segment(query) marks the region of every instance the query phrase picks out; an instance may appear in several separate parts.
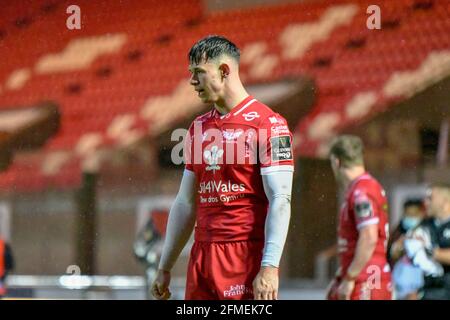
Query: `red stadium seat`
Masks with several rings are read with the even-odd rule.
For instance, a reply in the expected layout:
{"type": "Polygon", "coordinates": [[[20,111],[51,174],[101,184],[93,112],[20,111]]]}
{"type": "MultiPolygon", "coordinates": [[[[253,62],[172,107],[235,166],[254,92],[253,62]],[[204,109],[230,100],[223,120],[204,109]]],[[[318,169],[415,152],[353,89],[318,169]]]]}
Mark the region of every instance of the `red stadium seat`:
{"type": "MultiPolygon", "coordinates": [[[[218,33],[229,37],[242,48],[255,42],[261,42],[267,45],[264,55],[275,55],[279,62],[271,72],[263,76],[248,76],[248,83],[271,82],[306,74],[314,78],[318,95],[312,113],[298,124],[297,129],[304,132],[319,113],[333,111],[344,115],[346,104],[357,94],[367,91],[381,91],[385,83],[395,72],[416,69],[431,52],[450,48],[450,24],[447,1],[434,1],[434,6],[427,10],[412,10],[413,0],[378,0],[384,21],[391,21],[390,28],[369,31],[366,27],[367,14],[365,10],[371,1],[346,1],[294,3],[221,12],[204,15],[201,0],[191,0],[179,2],[141,1],[101,1],[79,0],[78,5],[84,10],[89,11],[82,32],[70,31],[60,27],[67,17],[65,10],[56,10],[43,13],[42,7],[46,1],[32,1],[33,5],[11,0],[0,13],[4,25],[0,25],[5,34],[0,41],[0,55],[3,61],[0,65],[0,108],[28,104],[47,99],[55,100],[60,105],[62,117],[61,131],[45,145],[44,152],[72,149],[84,133],[94,131],[105,132],[115,116],[130,113],[138,115],[145,102],[152,97],[170,95],[189,75],[187,68],[187,51],[196,40],[208,34],[218,33]],[[50,74],[37,74],[34,69],[41,56],[61,52],[73,39],[100,35],[122,33],[126,35],[126,40],[117,52],[100,56],[84,69],[50,74]],[[304,54],[294,59],[284,59],[281,35],[290,25],[319,23],[325,12],[333,6],[355,4],[359,12],[343,24],[332,29],[327,36],[311,44],[304,54]],[[4,87],[12,72],[24,68],[31,70],[31,77],[17,90],[9,90],[4,87]],[[19,28],[11,23],[24,16],[29,16],[32,22],[27,27],[19,28]]],[[[54,178],[40,181],[68,184],[77,181],[79,165],[71,165],[54,178]]],[[[308,141],[306,137],[299,154],[314,155],[318,141],[308,141]]],[[[17,170],[14,164],[8,171],[0,175],[0,185],[6,184],[17,170]]],[[[385,108],[385,98],[379,94],[373,112],[385,108]]],[[[243,64],[242,71],[248,75],[252,66],[243,64]]],[[[68,5],[69,1],[58,2],[58,9],[68,5]]],[[[43,184],[28,184],[33,188],[43,184]]],[[[347,123],[344,116],[341,126],[347,123]]],[[[141,125],[146,122],[138,119],[141,125]]]]}

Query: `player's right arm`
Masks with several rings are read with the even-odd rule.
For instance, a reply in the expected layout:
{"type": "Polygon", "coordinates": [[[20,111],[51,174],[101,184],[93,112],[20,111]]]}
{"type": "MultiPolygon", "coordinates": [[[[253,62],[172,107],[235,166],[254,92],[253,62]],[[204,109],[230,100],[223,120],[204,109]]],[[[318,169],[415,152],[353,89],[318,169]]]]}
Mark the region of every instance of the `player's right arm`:
{"type": "Polygon", "coordinates": [[[435,248],[433,251],[432,256],[433,254],[433,259],[440,263],[444,265],[450,265],[450,249],[440,248],[435,248]]]}
{"type": "Polygon", "coordinates": [[[195,175],[192,171],[185,169],[177,196],[170,210],[166,231],[165,240],[157,274],[151,288],[153,296],[157,299],[168,299],[170,296],[169,286],[170,282],[170,272],[192,233],[195,223],[194,199],[195,191],[195,175]]]}
{"type": "Polygon", "coordinates": [[[370,260],[377,245],[378,239],[379,210],[374,199],[364,190],[358,190],[353,197],[353,210],[355,217],[356,227],[358,231],[358,238],[353,259],[348,268],[346,274],[341,275],[343,278],[338,289],[338,298],[341,300],[348,300],[353,292],[356,280],[367,264],[370,260]]]}

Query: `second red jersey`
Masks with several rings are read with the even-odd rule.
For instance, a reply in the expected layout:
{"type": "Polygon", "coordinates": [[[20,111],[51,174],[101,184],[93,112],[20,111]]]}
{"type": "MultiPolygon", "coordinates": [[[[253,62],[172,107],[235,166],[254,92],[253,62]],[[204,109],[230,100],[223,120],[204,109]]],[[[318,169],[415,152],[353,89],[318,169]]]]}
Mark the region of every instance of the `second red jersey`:
{"type": "Polygon", "coordinates": [[[380,184],[370,174],[365,173],[353,181],[347,190],[344,203],[340,212],[338,232],[338,250],[340,262],[341,275],[344,276],[354,257],[360,229],[368,225],[377,225],[378,231],[378,242],[371,258],[358,277],[357,281],[364,281],[372,275],[379,274],[383,280],[390,280],[390,271],[386,256],[389,227],[387,209],[387,201],[385,192],[380,184]]]}
{"type": "Polygon", "coordinates": [[[268,208],[268,200],[265,194],[261,175],[280,170],[286,170],[293,171],[292,136],[285,119],[257,100],[250,96],[236,106],[227,115],[222,115],[214,108],[209,112],[196,118],[189,130],[189,137],[185,148],[187,152],[186,161],[186,169],[194,172],[197,180],[196,207],[197,218],[196,222],[195,237],[196,241],[222,241],[263,240],[265,220],[268,208]]]}

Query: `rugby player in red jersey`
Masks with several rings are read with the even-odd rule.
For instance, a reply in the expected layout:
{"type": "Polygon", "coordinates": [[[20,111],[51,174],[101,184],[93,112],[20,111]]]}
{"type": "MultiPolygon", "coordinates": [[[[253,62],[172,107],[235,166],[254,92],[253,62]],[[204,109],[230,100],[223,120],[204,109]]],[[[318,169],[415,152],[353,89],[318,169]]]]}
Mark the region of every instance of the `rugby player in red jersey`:
{"type": "Polygon", "coordinates": [[[387,261],[387,243],[389,230],[387,208],[387,201],[385,192],[380,184],[365,170],[363,158],[363,143],[359,137],[348,135],[339,136],[332,144],[330,151],[330,159],[334,174],[339,185],[345,192],[345,198],[339,214],[338,237],[338,245],[339,267],[336,277],[330,285],[327,298],[331,300],[392,300],[391,272],[387,261]]]}
{"type": "Polygon", "coordinates": [[[195,241],[192,248],[188,266],[185,299],[277,299],[279,278],[278,268],[288,229],[290,214],[290,201],[294,166],[292,150],[292,135],[284,118],[248,94],[241,82],[239,75],[239,49],[231,42],[222,36],[209,36],[195,43],[189,53],[189,69],[192,74],[190,82],[201,100],[213,106],[210,111],[196,118],[190,128],[184,151],[186,163],[179,191],[170,211],[165,241],[157,275],[151,289],[155,299],[166,299],[170,297],[170,273],[173,266],[195,227],[195,241]]]}

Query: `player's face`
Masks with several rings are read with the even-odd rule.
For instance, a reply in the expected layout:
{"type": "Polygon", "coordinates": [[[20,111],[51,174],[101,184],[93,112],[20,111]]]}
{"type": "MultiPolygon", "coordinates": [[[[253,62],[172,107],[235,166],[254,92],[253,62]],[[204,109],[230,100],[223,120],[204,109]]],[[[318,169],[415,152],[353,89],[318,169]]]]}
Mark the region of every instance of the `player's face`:
{"type": "Polygon", "coordinates": [[[425,203],[427,211],[429,216],[433,217],[437,217],[442,209],[443,201],[441,193],[437,189],[433,188],[428,191],[428,192],[425,203]]]}
{"type": "Polygon", "coordinates": [[[212,103],[216,102],[221,98],[223,89],[223,83],[220,72],[219,67],[217,63],[207,61],[209,62],[202,62],[198,64],[192,64],[189,66],[189,70],[191,73],[190,83],[194,88],[202,102],[207,103],[212,103]]]}

